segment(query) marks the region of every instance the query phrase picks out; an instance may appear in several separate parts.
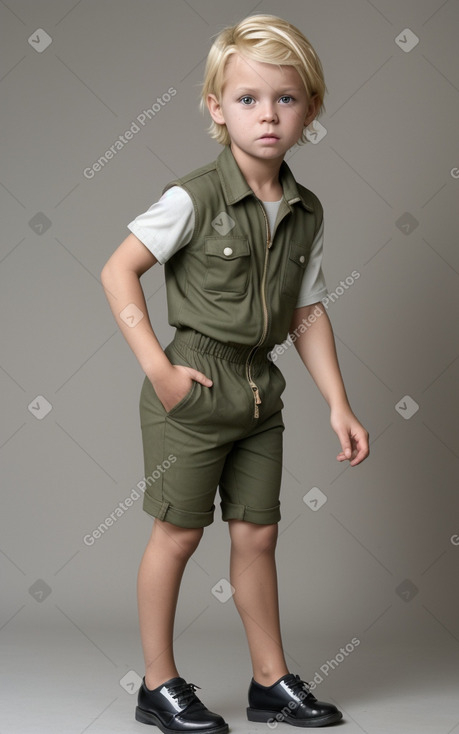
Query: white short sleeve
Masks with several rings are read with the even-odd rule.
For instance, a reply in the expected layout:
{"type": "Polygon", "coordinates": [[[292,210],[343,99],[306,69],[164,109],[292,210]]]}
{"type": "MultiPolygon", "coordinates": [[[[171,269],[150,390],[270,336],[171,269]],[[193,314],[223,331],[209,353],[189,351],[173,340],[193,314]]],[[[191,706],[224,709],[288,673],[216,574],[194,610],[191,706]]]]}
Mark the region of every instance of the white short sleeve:
{"type": "Polygon", "coordinates": [[[195,221],[194,207],[190,196],[184,189],[178,186],[173,186],[164,193],[162,197],[145,212],[137,217],[127,225],[128,229],[147,247],[161,264],[165,263],[169,258],[190,241],[194,231],[195,221]]]}
{"type": "Polygon", "coordinates": [[[323,241],[324,237],[324,226],[323,220],[312,245],[309,260],[303,278],[297,302],[295,308],[299,308],[305,306],[321,301],[328,293],[322,269],[323,241]]]}

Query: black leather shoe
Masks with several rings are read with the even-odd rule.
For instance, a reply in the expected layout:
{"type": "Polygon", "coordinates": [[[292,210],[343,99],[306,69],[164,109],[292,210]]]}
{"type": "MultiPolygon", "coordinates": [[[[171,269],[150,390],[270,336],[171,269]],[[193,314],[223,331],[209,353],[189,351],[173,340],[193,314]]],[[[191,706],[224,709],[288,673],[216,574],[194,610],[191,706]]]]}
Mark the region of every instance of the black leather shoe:
{"type": "Polygon", "coordinates": [[[144,678],[138,693],[138,703],[135,713],[135,719],[142,723],[155,725],[165,734],[177,734],[177,732],[191,732],[195,734],[226,734],[229,730],[228,726],[222,717],[208,710],[195,694],[197,686],[187,683],[183,678],[177,677],[169,680],[152,690],[146,687],[144,678]]]}
{"type": "Polygon", "coordinates": [[[266,687],[256,682],[253,678],[249,689],[249,706],[247,710],[247,716],[250,721],[274,723],[281,722],[300,727],[317,727],[324,726],[338,722],[342,717],[342,713],[332,704],[318,701],[310,691],[306,683],[302,681],[299,676],[289,673],[270,686],[266,687]]]}

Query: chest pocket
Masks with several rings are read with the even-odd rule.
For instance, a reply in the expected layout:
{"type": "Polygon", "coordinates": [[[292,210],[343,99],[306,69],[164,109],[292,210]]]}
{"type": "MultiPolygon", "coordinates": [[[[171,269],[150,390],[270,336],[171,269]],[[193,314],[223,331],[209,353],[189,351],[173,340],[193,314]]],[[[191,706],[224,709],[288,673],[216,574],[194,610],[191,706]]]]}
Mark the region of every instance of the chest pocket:
{"type": "Polygon", "coordinates": [[[282,294],[291,298],[297,298],[300,289],[303,276],[309,260],[309,254],[304,245],[290,244],[289,255],[286,263],[282,287],[282,294]]]}
{"type": "Polygon", "coordinates": [[[205,241],[206,267],[203,286],[206,291],[213,291],[228,292],[238,294],[245,293],[248,286],[250,271],[250,250],[248,240],[241,238],[228,238],[222,237],[214,238],[208,237],[205,241]]]}

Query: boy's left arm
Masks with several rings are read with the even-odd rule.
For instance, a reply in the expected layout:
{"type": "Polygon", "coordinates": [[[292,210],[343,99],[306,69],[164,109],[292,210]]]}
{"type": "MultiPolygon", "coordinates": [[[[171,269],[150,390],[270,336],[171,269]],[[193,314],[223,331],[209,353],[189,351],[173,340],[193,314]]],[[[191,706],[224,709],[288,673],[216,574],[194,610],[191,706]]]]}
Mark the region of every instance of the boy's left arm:
{"type": "Polygon", "coordinates": [[[338,461],[349,460],[350,465],[355,466],[363,461],[369,454],[369,434],[352,412],[346,393],[338,362],[332,326],[321,302],[295,309],[289,331],[293,338],[296,349],[318,388],[330,407],[330,422],[340,441],[342,452],[336,457],[338,461]],[[308,327],[302,332],[298,327],[302,324],[308,327]],[[318,309],[322,312],[318,316],[318,309]]]}

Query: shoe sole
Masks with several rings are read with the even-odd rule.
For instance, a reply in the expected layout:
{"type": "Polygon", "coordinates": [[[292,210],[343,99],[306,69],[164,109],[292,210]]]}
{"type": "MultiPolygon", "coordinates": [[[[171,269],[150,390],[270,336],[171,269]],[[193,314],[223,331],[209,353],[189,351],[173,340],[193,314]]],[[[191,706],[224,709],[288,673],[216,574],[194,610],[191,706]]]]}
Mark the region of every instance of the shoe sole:
{"type": "MultiPolygon", "coordinates": [[[[135,718],[138,722],[150,725],[155,725],[165,734],[179,734],[180,730],[176,728],[172,729],[165,726],[157,716],[151,712],[144,710],[137,706],[135,710],[135,718]]],[[[228,734],[229,728],[226,723],[225,726],[201,729],[182,730],[185,732],[189,731],[193,734],[228,734]]]]}
{"type": "Polygon", "coordinates": [[[289,724],[298,727],[309,728],[325,726],[336,723],[342,719],[342,713],[340,712],[330,714],[323,716],[307,719],[297,719],[288,715],[283,715],[278,711],[274,711],[255,709],[249,707],[247,710],[247,717],[249,721],[264,723],[271,722],[289,724]],[[283,718],[278,718],[280,716],[283,718]]]}

